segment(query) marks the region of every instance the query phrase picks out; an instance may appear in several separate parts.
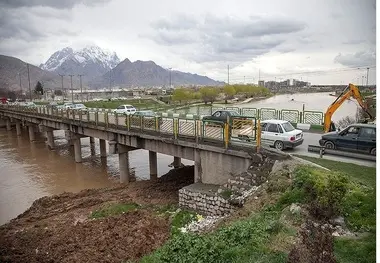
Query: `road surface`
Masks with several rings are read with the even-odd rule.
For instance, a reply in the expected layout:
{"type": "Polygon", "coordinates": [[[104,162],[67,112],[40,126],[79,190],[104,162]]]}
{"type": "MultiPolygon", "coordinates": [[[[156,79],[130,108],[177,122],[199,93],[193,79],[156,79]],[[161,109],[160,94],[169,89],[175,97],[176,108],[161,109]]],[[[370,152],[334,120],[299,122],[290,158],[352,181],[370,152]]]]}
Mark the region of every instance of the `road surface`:
{"type": "MultiPolygon", "coordinates": [[[[319,153],[308,152],[308,145],[319,145],[319,139],[321,138],[321,134],[312,133],[308,133],[304,132],[304,140],[303,144],[293,149],[290,149],[283,151],[290,154],[294,154],[313,157],[319,158],[319,153]]],[[[330,155],[323,155],[324,160],[325,159],[344,162],[367,166],[372,167],[376,167],[376,162],[364,160],[362,160],[346,157],[342,157],[330,155]]]]}

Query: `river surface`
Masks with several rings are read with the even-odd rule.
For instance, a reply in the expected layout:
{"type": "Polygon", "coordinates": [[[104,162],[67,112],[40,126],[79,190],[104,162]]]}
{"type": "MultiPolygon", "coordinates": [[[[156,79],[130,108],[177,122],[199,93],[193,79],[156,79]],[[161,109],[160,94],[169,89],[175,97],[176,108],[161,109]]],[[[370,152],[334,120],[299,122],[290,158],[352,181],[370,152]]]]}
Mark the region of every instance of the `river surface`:
{"type": "MultiPolygon", "coordinates": [[[[59,194],[65,192],[78,192],[84,189],[106,187],[118,184],[118,155],[109,155],[106,161],[100,157],[99,143],[96,138],[95,155],[91,155],[90,143],[88,138],[82,139],[82,163],[75,163],[73,149],[68,146],[63,131],[54,131],[56,148],[53,152],[48,150],[43,137],[38,137],[36,142],[30,143],[28,137],[27,130],[23,130],[22,136],[17,136],[14,130],[9,132],[0,127],[0,226],[29,208],[33,201],[43,196],[59,194]]],[[[280,109],[294,109],[301,110],[304,103],[306,110],[324,111],[336,99],[327,93],[315,93],[309,94],[279,95],[260,101],[239,105],[239,107],[249,107],[260,108],[264,107],[280,109]]],[[[149,169],[148,152],[144,150],[137,150],[130,153],[130,170],[137,180],[144,180],[149,179],[149,169]]],[[[333,119],[337,120],[348,115],[354,116],[358,105],[353,101],[346,101],[335,114],[333,119]]],[[[169,164],[173,162],[173,157],[165,155],[158,154],[158,172],[160,176],[166,173],[170,170],[169,164]]],[[[189,165],[194,162],[182,159],[183,164],[189,165]]]]}
{"type": "MultiPolygon", "coordinates": [[[[305,110],[325,112],[330,105],[336,100],[336,97],[329,95],[329,93],[311,93],[307,94],[301,93],[294,94],[283,94],[274,96],[267,99],[244,104],[237,104],[236,106],[244,108],[274,108],[278,110],[284,109],[297,110],[302,111],[304,104],[305,110]]],[[[337,110],[332,117],[332,120],[337,121],[341,119],[346,116],[355,116],[358,107],[358,103],[354,100],[346,100],[337,110]]]]}

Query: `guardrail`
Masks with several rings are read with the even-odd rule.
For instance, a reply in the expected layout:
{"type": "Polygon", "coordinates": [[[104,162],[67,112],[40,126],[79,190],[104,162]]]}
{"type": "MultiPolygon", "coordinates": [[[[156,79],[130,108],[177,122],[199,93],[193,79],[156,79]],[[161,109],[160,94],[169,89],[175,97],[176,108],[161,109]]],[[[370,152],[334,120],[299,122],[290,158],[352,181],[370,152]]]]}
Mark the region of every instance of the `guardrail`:
{"type": "Polygon", "coordinates": [[[308,152],[314,152],[319,153],[320,158],[323,158],[323,155],[327,154],[331,155],[347,157],[358,159],[373,161],[376,161],[376,156],[364,154],[348,152],[337,150],[330,149],[326,149],[325,147],[317,145],[309,145],[308,148],[308,152]]]}
{"type": "Polygon", "coordinates": [[[286,120],[292,123],[303,123],[313,125],[322,125],[324,118],[324,113],[319,111],[315,111],[307,110],[301,111],[293,109],[284,109],[278,110],[274,108],[244,108],[234,107],[212,106],[191,106],[188,108],[174,109],[164,112],[169,115],[178,114],[183,116],[190,115],[194,115],[196,119],[200,119],[204,116],[208,115],[212,115],[215,111],[220,110],[233,110],[239,113],[239,115],[247,117],[253,117],[261,120],[274,119],[286,120]]]}
{"type": "Polygon", "coordinates": [[[234,144],[236,139],[241,140],[253,146],[257,144],[257,123],[256,118],[252,117],[237,116],[226,122],[216,121],[209,121],[205,122],[197,119],[189,119],[177,117],[147,116],[138,116],[122,114],[105,111],[96,111],[91,109],[81,110],[69,110],[57,108],[41,107],[27,107],[15,105],[0,105],[0,109],[3,109],[32,115],[38,117],[53,117],[59,120],[68,120],[76,122],[80,125],[81,123],[85,123],[108,128],[113,128],[131,131],[138,131],[144,133],[153,133],[163,137],[171,137],[175,139],[182,138],[188,140],[192,140],[198,143],[204,141],[218,143],[222,145],[226,148],[234,144]]]}

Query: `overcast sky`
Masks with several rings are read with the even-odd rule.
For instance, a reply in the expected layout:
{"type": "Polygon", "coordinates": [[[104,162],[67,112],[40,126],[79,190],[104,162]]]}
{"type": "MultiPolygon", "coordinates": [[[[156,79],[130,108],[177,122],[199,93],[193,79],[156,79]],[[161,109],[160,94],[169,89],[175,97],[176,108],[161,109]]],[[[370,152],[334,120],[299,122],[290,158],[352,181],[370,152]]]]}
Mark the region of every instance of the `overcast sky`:
{"type": "MultiPolygon", "coordinates": [[[[0,0],[0,54],[14,56],[33,64],[38,65],[46,61],[53,52],[68,46],[78,48],[91,44],[116,52],[121,60],[128,58],[132,60],[152,60],[162,66],[184,71],[206,75],[218,80],[227,81],[227,65],[230,66],[230,82],[244,82],[257,82],[259,77],[264,80],[294,78],[310,81],[315,84],[361,82],[366,73],[366,69],[356,70],[357,67],[375,66],[376,62],[375,46],[376,42],[376,11],[375,0],[234,0],[194,0],[190,1],[176,0],[81,0],[0,0]]],[[[375,67],[369,70],[369,83],[375,83],[375,67]]]]}

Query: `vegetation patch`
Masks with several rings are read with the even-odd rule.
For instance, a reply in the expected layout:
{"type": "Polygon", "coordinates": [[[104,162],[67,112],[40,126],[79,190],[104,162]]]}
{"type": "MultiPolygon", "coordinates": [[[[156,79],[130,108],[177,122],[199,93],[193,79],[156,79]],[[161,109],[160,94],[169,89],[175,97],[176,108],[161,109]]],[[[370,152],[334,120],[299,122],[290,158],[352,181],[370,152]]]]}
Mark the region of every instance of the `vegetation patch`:
{"type": "Polygon", "coordinates": [[[370,234],[362,237],[357,238],[353,238],[339,237],[335,239],[334,246],[335,255],[338,263],[354,263],[358,262],[363,263],[371,263],[376,262],[376,236],[375,232],[370,234]]]}
{"type": "Polygon", "coordinates": [[[95,219],[99,218],[103,218],[111,216],[115,216],[124,213],[138,209],[140,207],[138,204],[134,203],[118,203],[116,204],[109,204],[99,209],[92,212],[90,216],[90,218],[94,218],[95,219]]]}

